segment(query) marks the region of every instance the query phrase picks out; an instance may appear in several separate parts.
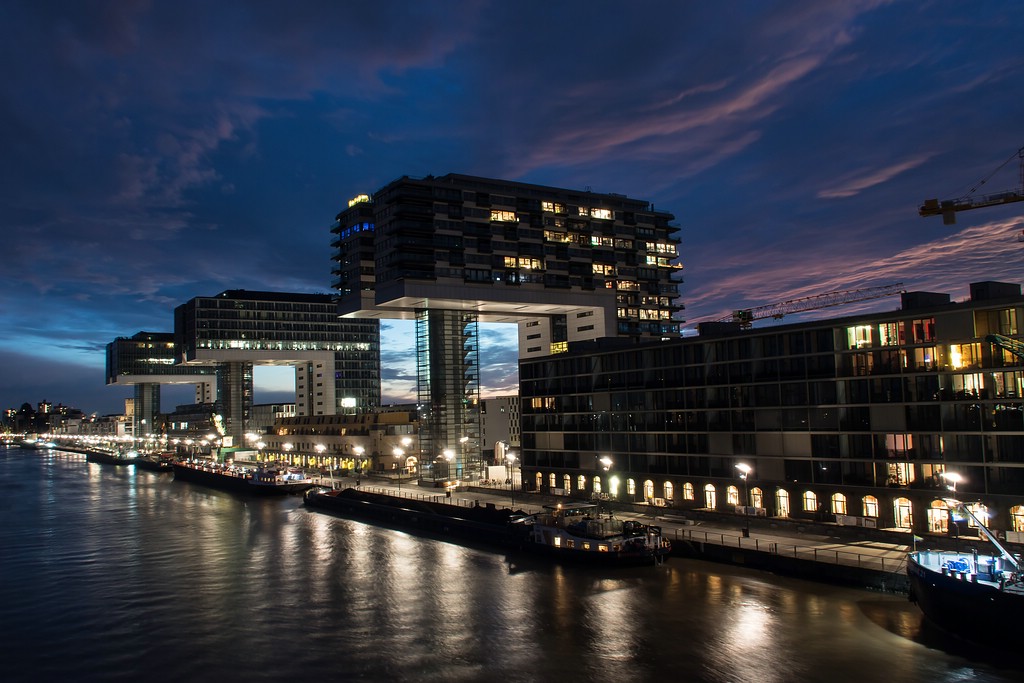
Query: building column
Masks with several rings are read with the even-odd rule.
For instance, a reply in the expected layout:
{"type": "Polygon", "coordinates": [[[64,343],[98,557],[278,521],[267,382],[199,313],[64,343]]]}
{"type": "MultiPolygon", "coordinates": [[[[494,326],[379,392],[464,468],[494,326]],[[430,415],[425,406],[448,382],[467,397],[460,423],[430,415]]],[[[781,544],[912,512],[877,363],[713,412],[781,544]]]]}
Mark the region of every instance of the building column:
{"type": "Polygon", "coordinates": [[[133,435],[138,438],[154,433],[156,426],[156,420],[160,413],[160,384],[147,382],[145,383],[136,383],[133,388],[134,404],[133,427],[133,435]]]}
{"type": "Polygon", "coordinates": [[[252,406],[253,390],[253,366],[252,362],[230,361],[219,365],[217,375],[217,403],[224,425],[225,437],[231,437],[230,447],[240,447],[245,445],[244,439],[252,406]]]}
{"type": "Polygon", "coordinates": [[[443,478],[477,479],[482,476],[484,465],[481,455],[480,432],[479,341],[477,314],[458,311],[418,310],[416,320],[417,373],[418,402],[421,410],[419,457],[421,463],[420,472],[424,472],[426,463],[432,464],[430,477],[435,480],[443,478]],[[453,455],[449,467],[438,466],[445,450],[453,455]]]}

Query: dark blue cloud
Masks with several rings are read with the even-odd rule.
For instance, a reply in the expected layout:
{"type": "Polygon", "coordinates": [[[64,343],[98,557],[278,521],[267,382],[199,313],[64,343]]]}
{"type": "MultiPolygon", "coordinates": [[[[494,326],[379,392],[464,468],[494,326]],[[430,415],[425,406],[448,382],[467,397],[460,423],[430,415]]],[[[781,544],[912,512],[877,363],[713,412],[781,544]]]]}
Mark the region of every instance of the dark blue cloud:
{"type": "MultiPolygon", "coordinates": [[[[916,207],[924,198],[960,194],[1023,144],[1024,102],[1019,98],[1024,20],[1015,3],[891,2],[880,0],[706,3],[503,2],[154,2],[23,0],[0,5],[0,213],[6,246],[0,277],[0,377],[38,373],[39,384],[5,382],[0,405],[74,398],[85,410],[107,401],[101,347],[116,336],[171,328],[174,306],[192,297],[237,288],[323,292],[330,286],[329,222],[350,196],[375,190],[398,176],[458,172],[622,193],[652,201],[678,216],[688,319],[840,288],[904,282],[910,287],[963,295],[971,280],[1020,278],[1021,251],[1013,235],[1022,212],[1011,206],[965,215],[954,229],[917,217],[916,207]],[[94,377],[94,400],[69,379],[66,398],[50,380],[53,366],[69,377],[94,377]]],[[[414,364],[408,336],[384,336],[385,397],[405,401],[414,394],[414,364]]],[[[515,384],[514,357],[497,347],[484,363],[483,385],[501,393],[515,384]]],[[[1011,170],[991,188],[1019,183],[1011,170]]]]}

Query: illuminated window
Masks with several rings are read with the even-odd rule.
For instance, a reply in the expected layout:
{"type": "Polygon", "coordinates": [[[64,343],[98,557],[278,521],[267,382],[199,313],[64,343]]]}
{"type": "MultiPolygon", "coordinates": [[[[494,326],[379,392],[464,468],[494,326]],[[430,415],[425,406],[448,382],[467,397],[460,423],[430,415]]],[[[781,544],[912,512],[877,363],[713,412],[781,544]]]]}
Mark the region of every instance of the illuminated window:
{"type": "Polygon", "coordinates": [[[867,325],[860,325],[856,326],[847,327],[848,343],[849,348],[864,348],[871,345],[871,326],[867,325]]]}
{"type": "Polygon", "coordinates": [[[949,510],[945,502],[941,500],[934,500],[926,512],[928,530],[933,533],[947,533],[948,527],[949,510]]]}
{"type": "Polygon", "coordinates": [[[841,493],[836,493],[831,497],[832,513],[838,515],[847,515],[847,500],[845,495],[841,493]]]}
{"type": "Polygon", "coordinates": [[[1024,532],[1024,505],[1017,505],[1010,508],[1011,526],[1011,530],[1015,532],[1024,532]]]}
{"type": "Polygon", "coordinates": [[[635,495],[636,491],[636,487],[635,480],[631,478],[627,478],[627,495],[635,495]]]}
{"type": "Polygon", "coordinates": [[[739,492],[737,486],[731,485],[727,487],[726,495],[727,499],[727,504],[732,505],[739,505],[739,492]]]}
{"type": "Polygon", "coordinates": [[[813,512],[817,510],[817,495],[812,491],[804,491],[803,498],[803,510],[806,512],[813,512]]]}
{"type": "Polygon", "coordinates": [[[695,492],[692,483],[686,482],[683,486],[683,499],[691,501],[695,499],[695,492]]]}
{"type": "Polygon", "coordinates": [[[717,492],[713,484],[707,484],[704,488],[704,507],[710,509],[717,509],[717,492]]]}
{"type": "Polygon", "coordinates": [[[913,525],[912,503],[909,499],[900,497],[893,502],[894,517],[896,528],[908,529],[912,529],[913,525]]]}
{"type": "Polygon", "coordinates": [[[879,512],[878,499],[874,496],[868,495],[863,498],[863,513],[865,517],[878,518],[879,512]]]}
{"type": "Polygon", "coordinates": [[[567,493],[571,492],[571,476],[568,474],[564,474],[563,479],[563,488],[566,494],[567,493]]]}
{"type": "Polygon", "coordinates": [[[550,353],[555,354],[564,353],[568,351],[568,342],[555,342],[550,345],[550,353]]]}
{"type": "Polygon", "coordinates": [[[557,475],[553,472],[549,474],[549,480],[548,484],[550,488],[557,488],[557,475]]]}
{"type": "Polygon", "coordinates": [[[674,487],[671,481],[666,481],[663,485],[663,497],[667,500],[671,501],[674,497],[674,487]]]}
{"type": "Polygon", "coordinates": [[[586,491],[586,475],[579,475],[577,478],[577,491],[586,491]]]}
{"type": "Polygon", "coordinates": [[[567,233],[547,230],[544,230],[544,240],[552,242],[559,242],[564,243],[573,241],[567,233]]]}
{"type": "Polygon", "coordinates": [[[620,290],[635,291],[639,290],[639,285],[637,282],[628,280],[619,280],[617,284],[617,289],[620,290]]]}
{"type": "Polygon", "coordinates": [[[511,211],[498,210],[492,209],[491,212],[491,222],[516,222],[517,218],[515,212],[511,211]]]}
{"type": "Polygon", "coordinates": [[[615,271],[615,267],[611,265],[595,263],[592,266],[592,272],[596,274],[609,276],[614,275],[615,271]]]}
{"type": "Polygon", "coordinates": [[[904,333],[904,324],[901,320],[900,322],[890,322],[880,324],[878,328],[880,343],[884,346],[895,346],[905,344],[904,333]]]}
{"type": "Polygon", "coordinates": [[[593,493],[601,493],[602,489],[602,484],[600,476],[594,476],[592,482],[593,480],[593,493]]]}
{"type": "Polygon", "coordinates": [[[565,208],[563,204],[546,201],[542,201],[541,204],[543,212],[556,213],[565,213],[565,208]]]}
{"type": "Polygon", "coordinates": [[[788,491],[780,488],[776,493],[776,507],[778,516],[788,517],[790,512],[790,497],[788,491]]]}
{"type": "Polygon", "coordinates": [[[591,208],[590,213],[591,217],[596,219],[611,220],[613,219],[612,211],[608,209],[596,208],[591,208]]]}
{"type": "Polygon", "coordinates": [[[754,508],[763,509],[763,493],[762,489],[758,487],[755,487],[750,490],[751,504],[754,508]]]}
{"type": "Polygon", "coordinates": [[[542,263],[540,259],[525,257],[520,257],[518,260],[518,267],[524,269],[542,269],[542,263]]]}
{"type": "Polygon", "coordinates": [[[966,343],[964,344],[951,344],[949,347],[949,364],[952,369],[974,368],[981,367],[981,343],[966,343]]]}
{"type": "Polygon", "coordinates": [[[888,463],[888,476],[887,485],[894,486],[907,486],[915,480],[915,473],[914,469],[909,462],[897,462],[893,463],[888,463]]]}

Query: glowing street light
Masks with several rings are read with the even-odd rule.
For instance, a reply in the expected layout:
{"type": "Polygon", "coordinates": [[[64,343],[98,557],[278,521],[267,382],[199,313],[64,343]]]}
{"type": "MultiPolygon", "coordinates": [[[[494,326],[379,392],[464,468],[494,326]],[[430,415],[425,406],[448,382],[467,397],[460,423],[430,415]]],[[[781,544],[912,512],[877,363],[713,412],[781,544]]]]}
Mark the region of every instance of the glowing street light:
{"type": "Polygon", "coordinates": [[[963,478],[958,472],[943,472],[939,475],[949,483],[947,487],[952,491],[955,497],[957,483],[963,482],[963,478]]]}
{"type": "Polygon", "coordinates": [[[398,475],[397,479],[398,481],[398,489],[400,493],[401,487],[401,476],[402,472],[401,461],[405,454],[405,452],[402,448],[395,447],[393,450],[393,454],[396,459],[396,467],[398,475]]]}
{"type": "Polygon", "coordinates": [[[455,456],[454,450],[448,449],[444,449],[442,452],[442,456],[446,462],[445,478],[449,480],[451,479],[450,472],[450,466],[455,456]]]}
{"type": "Polygon", "coordinates": [[[510,453],[506,453],[506,458],[508,470],[508,477],[507,481],[510,488],[511,502],[513,509],[515,504],[514,499],[514,491],[515,487],[514,480],[514,465],[517,459],[514,453],[508,452],[510,453]]]}
{"type": "Polygon", "coordinates": [[[746,507],[748,499],[748,488],[747,479],[752,470],[751,466],[745,463],[740,463],[734,466],[740,473],[740,477],[744,484],[744,495],[743,506],[746,507]]]}

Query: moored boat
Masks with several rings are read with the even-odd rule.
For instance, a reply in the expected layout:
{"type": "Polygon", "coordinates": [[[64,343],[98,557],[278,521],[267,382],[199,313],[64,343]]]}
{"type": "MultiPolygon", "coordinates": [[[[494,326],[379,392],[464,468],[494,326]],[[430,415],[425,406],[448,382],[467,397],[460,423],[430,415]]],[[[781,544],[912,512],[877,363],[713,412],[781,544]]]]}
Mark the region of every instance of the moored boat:
{"type": "Polygon", "coordinates": [[[671,553],[671,544],[662,534],[661,527],[630,520],[615,519],[611,514],[604,516],[596,504],[545,505],[545,512],[520,518],[512,523],[515,537],[523,549],[542,553],[561,559],[618,564],[647,564],[660,562],[671,553]]]}
{"type": "Polygon", "coordinates": [[[946,499],[948,507],[970,518],[997,551],[984,556],[974,549],[967,553],[944,550],[915,550],[908,554],[907,572],[910,585],[909,598],[919,607],[926,618],[943,629],[966,640],[999,647],[1016,646],[1019,639],[1019,620],[1024,611],[1024,578],[1019,557],[1012,554],[970,510],[958,500],[946,499]]]}
{"type": "Polygon", "coordinates": [[[147,454],[137,456],[134,460],[134,466],[138,469],[163,473],[173,472],[173,455],[165,453],[163,454],[147,454]]]}
{"type": "Polygon", "coordinates": [[[135,464],[136,456],[123,455],[118,453],[112,453],[101,451],[95,451],[91,450],[86,453],[86,462],[119,466],[126,466],[135,464]]]}
{"type": "Polygon", "coordinates": [[[298,494],[305,492],[314,486],[314,482],[300,473],[278,468],[261,468],[251,469],[224,465],[210,461],[173,461],[173,468],[176,481],[181,480],[248,495],[275,495],[298,494]]]}

